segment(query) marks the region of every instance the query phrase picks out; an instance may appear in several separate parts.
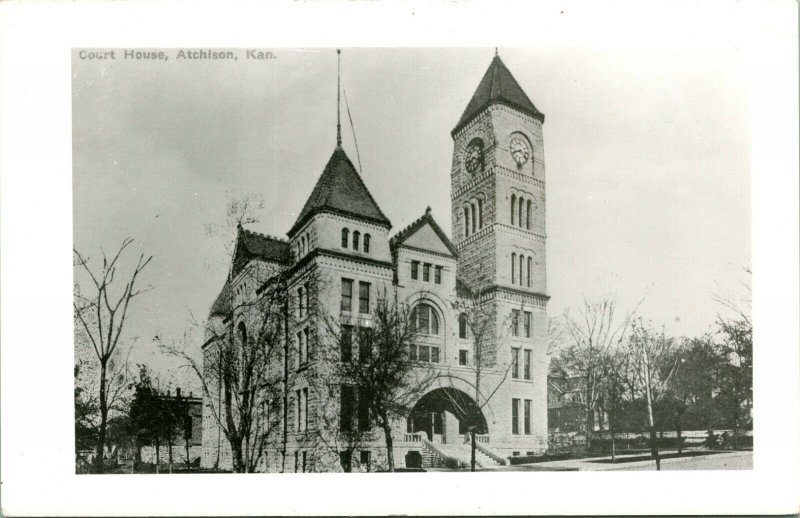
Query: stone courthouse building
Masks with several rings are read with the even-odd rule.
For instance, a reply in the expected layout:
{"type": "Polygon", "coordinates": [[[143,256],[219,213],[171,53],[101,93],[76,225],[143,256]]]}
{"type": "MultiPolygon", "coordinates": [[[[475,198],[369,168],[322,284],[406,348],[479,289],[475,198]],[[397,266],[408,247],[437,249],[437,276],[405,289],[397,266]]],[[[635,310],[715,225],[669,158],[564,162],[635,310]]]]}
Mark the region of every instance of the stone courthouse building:
{"type": "MultiPolygon", "coordinates": [[[[454,143],[451,175],[452,227],[449,237],[426,209],[420,208],[420,218],[396,233],[339,142],[285,241],[239,228],[230,274],[210,312],[208,338],[203,348],[207,366],[225,340],[247,340],[259,317],[248,313],[248,301],[257,299],[265,282],[279,271],[288,276],[292,305],[286,355],[276,355],[270,372],[284,383],[264,400],[264,455],[257,469],[265,471],[341,471],[346,464],[356,471],[385,469],[386,449],[383,435],[358,404],[358,396],[326,384],[326,348],[338,347],[324,322],[336,321],[346,330],[369,327],[377,298],[389,296],[413,308],[421,332],[415,354],[417,361],[440,373],[409,416],[394,424],[395,466],[441,465],[447,460],[469,461],[467,422],[459,421],[453,400],[475,403],[475,346],[460,309],[476,302],[490,316],[489,337],[483,344],[481,418],[478,427],[479,464],[496,464],[511,456],[543,453],[547,447],[546,286],[545,247],[545,171],[542,127],[544,118],[496,54],[451,134],[454,143]],[[342,414],[358,413],[358,426],[367,430],[363,440],[350,449],[340,438],[342,414]],[[311,278],[323,288],[308,286],[311,278]]],[[[219,398],[205,397],[202,466],[230,468],[232,453],[213,411],[224,411],[219,398]]]]}

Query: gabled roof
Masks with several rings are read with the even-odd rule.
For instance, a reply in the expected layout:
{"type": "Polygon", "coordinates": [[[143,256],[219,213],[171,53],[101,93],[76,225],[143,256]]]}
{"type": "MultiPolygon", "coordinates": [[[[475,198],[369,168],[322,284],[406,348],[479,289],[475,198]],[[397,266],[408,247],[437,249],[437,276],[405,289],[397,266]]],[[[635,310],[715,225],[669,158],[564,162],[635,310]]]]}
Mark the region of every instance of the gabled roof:
{"type": "Polygon", "coordinates": [[[461,117],[451,134],[455,134],[462,128],[475,116],[485,108],[494,103],[502,103],[528,114],[544,123],[544,115],[533,104],[497,54],[493,59],[461,117]]]}
{"type": "Polygon", "coordinates": [[[239,225],[233,259],[232,272],[234,276],[252,259],[259,259],[282,264],[289,264],[291,259],[289,243],[280,239],[244,229],[241,225],[239,225]]]}
{"type": "Polygon", "coordinates": [[[453,257],[458,257],[459,253],[453,244],[435,221],[431,214],[431,208],[427,207],[425,214],[409,225],[390,239],[390,248],[395,249],[403,244],[407,241],[428,224],[435,234],[453,257]]]}
{"type": "Polygon", "coordinates": [[[230,315],[232,310],[231,291],[231,286],[227,280],[221,291],[214,301],[209,312],[209,317],[220,316],[226,316],[230,315]]]}
{"type": "Polygon", "coordinates": [[[391,223],[378,206],[352,163],[340,145],[334,151],[317,183],[299,215],[297,220],[288,233],[290,237],[313,215],[320,212],[331,212],[368,221],[391,229],[391,223]]]}

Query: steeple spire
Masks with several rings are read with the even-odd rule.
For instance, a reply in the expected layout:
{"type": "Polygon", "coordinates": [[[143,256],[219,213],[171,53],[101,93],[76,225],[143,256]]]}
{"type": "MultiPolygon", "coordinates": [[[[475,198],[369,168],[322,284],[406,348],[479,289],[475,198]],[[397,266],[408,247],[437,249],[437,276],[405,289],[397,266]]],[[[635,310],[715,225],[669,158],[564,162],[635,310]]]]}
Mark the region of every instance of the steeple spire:
{"type": "Polygon", "coordinates": [[[341,50],[337,48],[337,147],[341,147],[342,141],[341,134],[340,111],[340,94],[341,90],[340,83],[340,58],[341,50]]]}

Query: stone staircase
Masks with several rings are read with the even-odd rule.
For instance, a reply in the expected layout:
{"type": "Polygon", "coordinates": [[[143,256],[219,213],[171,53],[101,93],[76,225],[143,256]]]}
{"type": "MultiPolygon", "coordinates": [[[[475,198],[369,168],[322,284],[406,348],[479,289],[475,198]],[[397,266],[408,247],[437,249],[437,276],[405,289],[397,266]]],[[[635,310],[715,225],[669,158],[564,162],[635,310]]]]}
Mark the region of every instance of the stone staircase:
{"type": "MultiPolygon", "coordinates": [[[[448,444],[434,443],[424,440],[423,462],[423,466],[428,467],[446,467],[446,458],[454,459],[460,465],[464,467],[469,467],[471,463],[471,446],[468,444],[448,444]]],[[[501,463],[486,454],[480,449],[476,449],[476,465],[479,467],[492,467],[501,465],[501,463]]]]}

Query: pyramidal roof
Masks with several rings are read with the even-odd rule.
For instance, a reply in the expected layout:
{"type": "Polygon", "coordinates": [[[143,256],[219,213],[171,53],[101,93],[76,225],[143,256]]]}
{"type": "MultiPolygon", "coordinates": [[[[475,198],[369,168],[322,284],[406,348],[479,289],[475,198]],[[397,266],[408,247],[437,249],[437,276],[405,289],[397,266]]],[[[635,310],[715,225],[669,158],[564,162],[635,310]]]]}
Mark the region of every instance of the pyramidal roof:
{"type": "Polygon", "coordinates": [[[299,215],[297,220],[287,234],[291,236],[310,218],[316,213],[325,212],[331,212],[368,221],[391,229],[391,223],[378,206],[349,158],[341,146],[337,146],[334,151],[317,183],[299,215]]]}
{"type": "Polygon", "coordinates": [[[457,124],[451,134],[456,133],[462,128],[476,115],[485,108],[494,103],[502,103],[519,110],[543,122],[545,117],[533,104],[498,55],[496,54],[457,124]]]}

